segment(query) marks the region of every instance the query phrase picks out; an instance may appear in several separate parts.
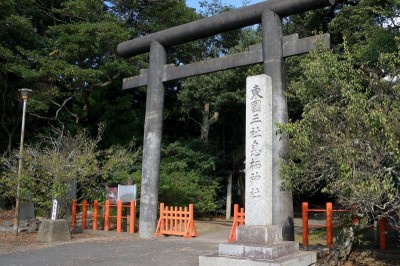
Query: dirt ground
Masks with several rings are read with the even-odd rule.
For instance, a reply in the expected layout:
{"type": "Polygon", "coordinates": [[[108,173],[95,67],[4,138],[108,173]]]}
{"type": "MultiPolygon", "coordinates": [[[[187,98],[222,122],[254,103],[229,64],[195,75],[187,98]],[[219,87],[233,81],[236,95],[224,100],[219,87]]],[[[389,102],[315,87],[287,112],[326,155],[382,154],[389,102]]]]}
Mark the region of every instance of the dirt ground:
{"type": "MultiPolygon", "coordinates": [[[[391,250],[387,252],[382,252],[371,250],[357,250],[350,255],[349,260],[342,266],[351,266],[355,265],[364,266],[379,266],[400,265],[400,250],[391,250]]],[[[9,252],[26,250],[35,249],[51,245],[46,243],[36,241],[36,232],[31,233],[27,232],[20,232],[18,236],[14,236],[12,232],[0,232],[0,254],[9,252]]],[[[230,227],[231,222],[227,221],[196,221],[197,230],[202,233],[211,233],[225,228],[225,229],[230,227]]],[[[75,241],[85,239],[92,239],[104,237],[104,235],[85,230],[84,232],[71,234],[72,241],[75,241]]],[[[8,211],[0,210],[0,225],[7,221],[12,221],[14,216],[13,211],[8,211]]],[[[302,239],[300,235],[297,235],[296,240],[302,239]]]]}

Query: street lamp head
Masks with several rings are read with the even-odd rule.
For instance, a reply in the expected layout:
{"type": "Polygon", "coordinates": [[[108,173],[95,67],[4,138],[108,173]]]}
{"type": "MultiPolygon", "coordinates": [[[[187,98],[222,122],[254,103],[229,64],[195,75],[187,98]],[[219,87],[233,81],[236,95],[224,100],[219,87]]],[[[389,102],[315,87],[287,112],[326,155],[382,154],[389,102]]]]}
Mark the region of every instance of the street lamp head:
{"type": "Polygon", "coordinates": [[[23,100],[27,100],[30,95],[32,92],[32,90],[31,89],[23,88],[21,89],[19,89],[19,90],[21,94],[21,96],[23,100]]]}

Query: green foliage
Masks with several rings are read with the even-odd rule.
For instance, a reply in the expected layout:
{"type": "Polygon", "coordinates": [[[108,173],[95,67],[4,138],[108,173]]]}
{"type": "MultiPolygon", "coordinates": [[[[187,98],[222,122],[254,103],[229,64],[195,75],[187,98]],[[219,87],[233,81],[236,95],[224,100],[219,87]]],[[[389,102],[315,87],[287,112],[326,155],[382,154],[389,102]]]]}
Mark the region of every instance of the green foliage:
{"type": "Polygon", "coordinates": [[[140,151],[133,148],[133,141],[130,146],[126,147],[120,146],[119,145],[113,146],[103,151],[102,176],[102,181],[111,184],[122,184],[126,183],[130,178],[134,184],[139,184],[140,180],[137,175],[133,175],[139,171],[140,171],[140,162],[137,160],[142,158],[140,156],[140,151]]]}
{"type": "MultiPolygon", "coordinates": [[[[19,181],[21,185],[20,195],[22,199],[32,198],[38,212],[48,216],[51,209],[52,199],[57,198],[61,203],[61,208],[68,208],[69,204],[63,204],[78,196],[88,199],[104,199],[104,187],[98,185],[108,182],[126,183],[136,169],[134,167],[139,152],[133,151],[132,147],[124,148],[120,146],[115,146],[103,151],[98,149],[104,127],[100,125],[97,137],[92,139],[87,131],[83,130],[74,135],[61,129],[54,129],[53,136],[41,136],[41,142],[27,146],[23,159],[23,174],[19,181]]],[[[6,170],[0,182],[6,190],[5,196],[15,196],[18,179],[18,157],[16,153],[15,155],[4,160],[6,170]]],[[[67,210],[63,209],[60,213],[65,214],[67,210]]]]}
{"type": "Polygon", "coordinates": [[[300,63],[304,76],[290,84],[290,92],[304,105],[302,119],[282,127],[291,135],[291,158],[287,164],[283,166],[283,172],[287,185],[300,192],[320,190],[336,197],[344,205],[349,208],[355,206],[361,215],[365,215],[374,219],[379,215],[396,211],[400,208],[398,200],[400,189],[399,163],[400,157],[399,148],[400,132],[396,121],[400,120],[400,100],[398,92],[398,82],[389,81],[372,75],[368,72],[368,68],[354,66],[354,61],[352,54],[348,52],[341,56],[328,52],[314,53],[300,63]]]}
{"type": "Polygon", "coordinates": [[[190,142],[184,143],[176,142],[168,145],[162,149],[162,158],[160,173],[159,201],[171,206],[186,206],[192,202],[195,206],[195,213],[199,216],[204,216],[215,212],[217,208],[216,199],[216,191],[218,187],[218,179],[215,175],[216,162],[217,158],[209,154],[202,143],[190,142]]]}

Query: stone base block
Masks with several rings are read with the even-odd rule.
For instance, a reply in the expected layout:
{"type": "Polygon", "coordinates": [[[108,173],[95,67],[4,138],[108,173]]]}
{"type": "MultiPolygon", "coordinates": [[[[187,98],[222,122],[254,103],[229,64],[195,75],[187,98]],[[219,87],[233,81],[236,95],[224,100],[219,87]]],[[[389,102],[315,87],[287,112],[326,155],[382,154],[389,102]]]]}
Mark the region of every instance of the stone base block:
{"type": "Polygon", "coordinates": [[[278,243],[282,241],[282,226],[276,225],[269,225],[265,226],[241,226],[237,227],[237,243],[253,245],[266,245],[278,243]]]}
{"type": "Polygon", "coordinates": [[[69,226],[67,220],[63,219],[58,220],[44,219],[42,222],[36,237],[36,240],[45,242],[50,243],[58,241],[70,241],[71,239],[69,226]]]}
{"type": "Polygon", "coordinates": [[[245,257],[249,258],[262,259],[273,259],[288,255],[299,251],[299,246],[298,242],[290,241],[285,241],[277,244],[260,246],[255,246],[239,244],[219,244],[219,255],[228,256],[245,257]]]}
{"type": "Polygon", "coordinates": [[[315,265],[317,260],[315,252],[308,252],[298,251],[298,252],[278,258],[272,260],[264,259],[255,259],[239,257],[227,256],[210,255],[204,256],[199,256],[199,266],[227,266],[225,265],[234,266],[244,266],[242,265],[251,266],[306,266],[315,265]]]}

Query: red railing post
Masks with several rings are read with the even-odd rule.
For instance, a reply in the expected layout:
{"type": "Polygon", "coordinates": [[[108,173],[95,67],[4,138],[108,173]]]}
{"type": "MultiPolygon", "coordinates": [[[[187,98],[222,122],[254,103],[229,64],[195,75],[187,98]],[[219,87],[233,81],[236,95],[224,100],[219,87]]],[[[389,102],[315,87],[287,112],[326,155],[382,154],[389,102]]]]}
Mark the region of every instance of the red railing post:
{"type": "Polygon", "coordinates": [[[332,213],[333,215],[332,208],[332,204],[331,202],[327,202],[326,205],[326,218],[327,242],[327,246],[328,248],[332,248],[333,246],[333,229],[332,218],[333,220],[332,213]]]}
{"type": "Polygon", "coordinates": [[[308,223],[308,202],[303,202],[302,205],[302,237],[303,245],[304,247],[308,247],[308,236],[309,232],[308,223]]]}
{"type": "Polygon", "coordinates": [[[239,214],[238,212],[239,225],[241,226],[245,225],[245,215],[244,208],[240,208],[240,217],[239,219],[239,214]]]}
{"type": "Polygon", "coordinates": [[[234,204],[234,216],[233,223],[231,229],[230,236],[229,234],[228,241],[231,242],[235,242],[236,240],[236,234],[237,222],[239,206],[238,204],[234,204]]]}
{"type": "Polygon", "coordinates": [[[135,201],[132,200],[130,203],[130,234],[134,234],[135,222],[135,217],[136,213],[135,208],[135,201]]]}
{"type": "MultiPolygon", "coordinates": [[[[194,206],[193,204],[189,204],[189,230],[190,234],[192,234],[193,231],[194,233],[194,206]]],[[[190,236],[188,237],[192,237],[194,235],[188,235],[190,236]]]]}
{"type": "Polygon", "coordinates": [[[84,201],[83,199],[82,210],[82,229],[86,229],[87,227],[87,212],[88,204],[86,198],[84,201]]]}
{"type": "Polygon", "coordinates": [[[98,200],[94,200],[93,207],[93,230],[97,230],[98,228],[97,224],[98,216],[98,200]]]}
{"type": "Polygon", "coordinates": [[[105,204],[104,225],[104,229],[105,231],[109,231],[109,219],[110,205],[110,201],[108,200],[106,200],[105,204]]]}
{"type": "Polygon", "coordinates": [[[160,203],[159,208],[159,217],[160,217],[158,222],[155,235],[157,236],[157,237],[162,235],[162,233],[165,229],[166,227],[167,229],[169,224],[167,219],[165,222],[166,217],[163,216],[168,216],[169,212],[168,211],[168,206],[166,211],[165,209],[164,206],[164,203],[160,203]]]}
{"type": "Polygon", "coordinates": [[[122,202],[123,201],[119,200],[117,202],[117,232],[121,232],[122,224],[122,202]]]}
{"type": "Polygon", "coordinates": [[[386,225],[386,221],[385,217],[381,217],[379,221],[379,230],[380,248],[382,250],[386,250],[387,248],[387,242],[386,229],[387,231],[386,225]]]}
{"type": "Polygon", "coordinates": [[[71,227],[73,230],[76,226],[76,217],[77,205],[77,201],[78,200],[74,199],[72,205],[71,223],[71,227]]]}

